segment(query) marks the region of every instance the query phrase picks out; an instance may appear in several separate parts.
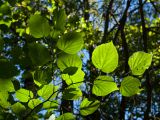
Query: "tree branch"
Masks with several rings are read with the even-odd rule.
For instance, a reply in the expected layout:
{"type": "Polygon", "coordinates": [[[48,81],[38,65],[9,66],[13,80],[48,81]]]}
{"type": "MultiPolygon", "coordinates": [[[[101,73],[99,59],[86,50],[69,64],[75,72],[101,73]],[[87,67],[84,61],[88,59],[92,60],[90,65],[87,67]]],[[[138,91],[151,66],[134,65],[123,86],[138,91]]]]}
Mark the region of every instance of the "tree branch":
{"type": "MultiPolygon", "coordinates": [[[[151,108],[151,103],[152,89],[151,82],[149,74],[149,68],[148,71],[147,69],[145,73],[146,77],[146,81],[147,95],[147,108],[144,114],[144,119],[147,120],[149,119],[149,115],[151,108]]],[[[147,29],[145,25],[145,20],[144,16],[143,7],[142,0],[139,0],[140,12],[141,19],[142,29],[142,36],[143,40],[144,50],[146,52],[148,52],[147,48],[148,46],[147,42],[148,40],[148,36],[147,38],[148,34],[147,29]]]]}
{"type": "Polygon", "coordinates": [[[108,7],[105,14],[105,23],[104,32],[102,40],[102,43],[105,43],[106,42],[106,38],[108,34],[109,18],[109,16],[111,12],[112,8],[112,7],[114,0],[110,0],[108,7]]]}
{"type": "MultiPolygon", "coordinates": [[[[128,46],[126,40],[124,29],[125,23],[126,23],[128,10],[130,6],[130,4],[132,0],[128,0],[127,3],[126,8],[120,21],[120,25],[119,26],[116,35],[117,33],[117,37],[118,35],[119,30],[121,34],[122,43],[124,58],[125,64],[124,62],[125,69],[125,73],[128,73],[129,69],[128,63],[129,53],[128,46]]],[[[123,120],[125,119],[125,112],[126,104],[127,100],[126,97],[122,96],[122,99],[120,107],[120,116],[119,116],[120,118],[118,119],[123,120]]]]}

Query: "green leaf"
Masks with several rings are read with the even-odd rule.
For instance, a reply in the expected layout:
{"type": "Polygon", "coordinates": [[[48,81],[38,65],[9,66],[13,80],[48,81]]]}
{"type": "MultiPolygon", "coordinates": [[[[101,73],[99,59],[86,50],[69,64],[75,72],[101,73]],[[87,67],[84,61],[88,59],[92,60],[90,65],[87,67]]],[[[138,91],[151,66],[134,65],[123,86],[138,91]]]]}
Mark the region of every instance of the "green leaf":
{"type": "Polygon", "coordinates": [[[32,43],[28,45],[29,53],[29,55],[33,64],[39,66],[43,65],[50,61],[51,59],[51,57],[47,48],[44,46],[40,44],[36,43],[32,43]]]}
{"type": "Polygon", "coordinates": [[[73,55],[71,55],[63,53],[64,54],[62,54],[58,57],[57,64],[61,71],[62,71],[69,67],[75,67],[82,68],[82,62],[79,56],[75,54],[73,55]]]}
{"type": "Polygon", "coordinates": [[[27,102],[31,99],[33,98],[33,94],[32,91],[30,91],[26,89],[20,88],[22,89],[17,90],[16,93],[16,98],[22,102],[27,102]]]}
{"type": "MultiPolygon", "coordinates": [[[[46,120],[55,120],[55,114],[51,114],[51,116],[46,120]]],[[[49,112],[49,114],[50,114],[50,113],[49,112]]]]}
{"type": "Polygon", "coordinates": [[[0,78],[5,79],[12,78],[12,77],[17,75],[18,74],[18,70],[17,69],[11,62],[6,59],[0,59],[0,78]]]}
{"type": "Polygon", "coordinates": [[[129,97],[134,95],[138,93],[140,92],[138,91],[141,91],[139,87],[141,86],[141,84],[139,80],[138,79],[131,76],[126,76],[128,77],[125,77],[121,83],[120,90],[121,94],[124,96],[125,96],[129,97]]]}
{"type": "Polygon", "coordinates": [[[73,100],[80,99],[78,98],[82,96],[82,92],[81,91],[78,87],[70,86],[66,88],[63,93],[63,99],[69,100],[73,100]]]}
{"type": "Polygon", "coordinates": [[[75,115],[74,117],[73,113],[65,113],[60,116],[61,117],[56,118],[56,120],[76,120],[75,115]]]}
{"type": "Polygon", "coordinates": [[[80,114],[84,116],[90,115],[91,114],[95,112],[98,108],[100,104],[100,102],[98,100],[94,101],[88,100],[88,98],[86,98],[81,102],[80,107],[80,114]]]}
{"type": "Polygon", "coordinates": [[[117,68],[118,64],[118,54],[116,49],[112,42],[108,42],[110,43],[102,44],[96,47],[92,54],[92,61],[95,67],[103,71],[104,72],[108,73],[112,72],[117,68]]]}
{"type": "Polygon", "coordinates": [[[40,69],[35,71],[34,75],[34,79],[37,81],[41,84],[48,84],[52,81],[52,77],[50,76],[52,76],[51,69],[49,68],[44,69],[40,70],[40,69]]]}
{"type": "Polygon", "coordinates": [[[50,33],[50,26],[47,19],[39,14],[34,14],[36,15],[32,15],[29,20],[29,29],[32,36],[36,38],[47,37],[50,33]]]}
{"type": "Polygon", "coordinates": [[[48,111],[52,111],[58,108],[58,104],[59,105],[57,101],[55,100],[53,101],[48,101],[44,103],[43,104],[43,108],[47,110],[48,111]]]}
{"type": "Polygon", "coordinates": [[[23,113],[26,109],[24,105],[23,105],[19,102],[16,103],[11,106],[11,107],[14,113],[19,114],[23,114],[23,113]]]}
{"type": "Polygon", "coordinates": [[[42,89],[41,87],[40,91],[39,89],[37,93],[39,94],[38,95],[42,97],[43,99],[48,100],[48,99],[51,95],[53,96],[49,99],[52,99],[56,97],[57,93],[56,90],[57,92],[57,86],[52,85],[54,84],[50,84],[48,85],[44,85],[42,89]],[[53,95],[53,93],[54,93],[54,94],[53,95]]]}
{"type": "Polygon", "coordinates": [[[65,34],[58,40],[57,44],[58,48],[66,53],[71,54],[76,54],[80,49],[81,51],[81,49],[83,45],[83,37],[81,33],[77,32],[70,32],[65,34]]]}
{"type": "Polygon", "coordinates": [[[94,82],[92,90],[93,93],[98,96],[105,96],[109,94],[114,91],[118,90],[116,83],[115,83],[111,77],[107,76],[99,76],[99,78],[98,76],[94,82]]]}
{"type": "Polygon", "coordinates": [[[2,106],[4,108],[8,108],[10,105],[11,104],[7,101],[9,97],[9,96],[8,92],[3,92],[5,91],[1,92],[0,93],[0,106],[2,106]]]}
{"type": "Polygon", "coordinates": [[[14,92],[15,91],[14,86],[11,80],[12,79],[0,79],[0,92],[6,92],[4,91],[9,92],[14,92]]]}
{"type": "Polygon", "coordinates": [[[60,31],[56,30],[53,31],[53,29],[50,33],[50,36],[54,39],[52,40],[57,41],[58,40],[60,35],[61,35],[60,31]]]}
{"type": "Polygon", "coordinates": [[[43,102],[39,99],[31,99],[28,103],[28,107],[32,109],[33,109],[41,103],[43,102]]]}
{"type": "Polygon", "coordinates": [[[42,85],[41,83],[35,80],[34,79],[34,83],[39,87],[43,86],[42,85]]]}
{"type": "Polygon", "coordinates": [[[148,53],[143,52],[139,51],[141,52],[137,52],[133,53],[133,55],[129,57],[129,59],[128,63],[132,72],[133,75],[141,75],[146,71],[144,70],[148,69],[151,64],[152,60],[152,55],[148,53]]]}
{"type": "Polygon", "coordinates": [[[77,85],[77,87],[81,85],[84,80],[85,73],[80,69],[78,69],[76,73],[74,75],[62,74],[63,81],[64,79],[65,81],[67,84],[68,85],[70,85],[73,84],[71,85],[76,87],[77,85]]]}
{"type": "Polygon", "coordinates": [[[7,2],[5,3],[0,6],[0,13],[2,13],[4,15],[8,15],[12,12],[11,11],[9,4],[7,2]]]}
{"type": "Polygon", "coordinates": [[[76,67],[68,67],[64,69],[62,74],[74,75],[77,71],[79,69],[76,67]]]}
{"type": "Polygon", "coordinates": [[[3,27],[1,28],[5,29],[3,28],[7,29],[9,28],[6,28],[11,26],[11,21],[7,20],[9,21],[4,20],[0,20],[0,25],[3,25],[3,27]]]}
{"type": "Polygon", "coordinates": [[[56,11],[58,10],[55,10],[55,18],[54,16],[55,22],[55,29],[63,32],[65,28],[66,20],[67,16],[64,9],[59,9],[61,10],[56,11]]]}

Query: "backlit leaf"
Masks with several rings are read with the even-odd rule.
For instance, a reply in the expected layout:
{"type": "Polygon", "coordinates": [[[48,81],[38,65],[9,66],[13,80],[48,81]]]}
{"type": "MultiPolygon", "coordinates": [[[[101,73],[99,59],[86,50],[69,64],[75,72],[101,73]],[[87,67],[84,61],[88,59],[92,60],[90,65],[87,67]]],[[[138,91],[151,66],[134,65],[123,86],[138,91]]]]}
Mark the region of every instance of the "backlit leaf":
{"type": "Polygon", "coordinates": [[[98,108],[100,104],[101,103],[97,100],[93,101],[92,100],[88,100],[88,98],[86,98],[81,102],[80,107],[80,114],[84,116],[90,115],[91,114],[95,112],[98,108]]]}
{"type": "Polygon", "coordinates": [[[43,108],[47,110],[47,111],[51,111],[58,108],[58,104],[59,105],[57,101],[55,100],[51,101],[48,101],[44,103],[43,104],[43,108]]]}
{"type": "Polygon", "coordinates": [[[76,120],[75,115],[74,117],[73,113],[65,113],[60,116],[61,117],[56,118],[56,120],[76,120]]]}
{"type": "Polygon", "coordinates": [[[138,93],[139,93],[141,84],[139,80],[138,79],[131,76],[128,76],[124,78],[121,83],[120,90],[121,94],[124,96],[125,96],[129,97],[134,95],[138,93]]]}
{"type": "Polygon", "coordinates": [[[34,14],[36,15],[32,15],[29,20],[29,29],[32,36],[36,38],[47,37],[49,35],[50,31],[50,26],[47,19],[39,14],[34,14]]]}
{"type": "Polygon", "coordinates": [[[54,16],[55,22],[55,29],[60,31],[64,31],[65,26],[66,22],[67,15],[66,14],[64,9],[59,9],[61,10],[56,11],[58,10],[55,10],[55,18],[54,16]]]}
{"type": "Polygon", "coordinates": [[[48,68],[44,69],[40,70],[40,69],[35,71],[34,75],[34,79],[40,83],[41,84],[49,84],[51,81],[52,80],[51,69],[48,68]]]}
{"type": "Polygon", "coordinates": [[[57,91],[57,86],[55,86],[53,84],[44,85],[40,90],[38,90],[38,92],[37,92],[39,96],[41,96],[42,98],[46,100],[49,99],[49,97],[50,97],[50,99],[53,99],[54,97],[56,97],[57,93],[56,91],[57,91]],[[50,97],[51,96],[51,97],[50,97]]]}
{"type": "Polygon", "coordinates": [[[4,91],[9,92],[14,92],[15,91],[14,86],[11,80],[12,79],[0,79],[0,92],[6,92],[4,91]]]}
{"type": "Polygon", "coordinates": [[[77,86],[77,87],[81,85],[84,80],[85,73],[80,69],[78,69],[76,73],[74,75],[62,74],[63,81],[64,79],[65,81],[67,84],[67,85],[71,85],[72,83],[72,86],[77,86]]]}
{"type": "Polygon", "coordinates": [[[33,94],[32,91],[30,91],[26,89],[20,88],[22,89],[17,90],[16,93],[16,98],[22,102],[27,102],[31,99],[33,98],[33,94]]]}
{"type": "Polygon", "coordinates": [[[9,101],[8,103],[8,99],[9,95],[8,92],[0,92],[0,106],[2,106],[4,108],[8,108],[10,105],[9,101]]]}
{"type": "Polygon", "coordinates": [[[114,71],[118,65],[118,54],[116,49],[112,42],[108,42],[110,43],[102,44],[96,47],[92,54],[92,61],[95,67],[103,71],[104,72],[109,73],[114,71]]]}
{"type": "Polygon", "coordinates": [[[129,57],[129,59],[128,63],[132,72],[133,75],[141,75],[146,71],[144,70],[148,69],[151,64],[152,60],[152,55],[148,53],[143,52],[139,51],[141,52],[137,52],[133,53],[133,55],[129,57]]]}
{"type": "Polygon", "coordinates": [[[82,68],[82,62],[79,56],[75,54],[76,55],[71,55],[63,53],[64,54],[62,54],[58,57],[57,64],[61,71],[62,71],[69,67],[75,67],[82,68]]]}
{"type": "Polygon", "coordinates": [[[81,51],[81,49],[83,45],[83,37],[81,33],[75,32],[70,32],[65,34],[58,40],[57,44],[58,48],[65,52],[69,54],[76,54],[80,49],[81,51]]]}
{"type": "Polygon", "coordinates": [[[111,77],[107,76],[99,76],[99,78],[98,76],[94,82],[92,90],[93,93],[98,96],[105,96],[114,91],[118,90],[116,83],[115,83],[111,77]]]}
{"type": "Polygon", "coordinates": [[[37,106],[42,102],[40,99],[31,99],[28,103],[28,107],[32,109],[33,109],[37,106]]]}
{"type": "Polygon", "coordinates": [[[24,105],[23,105],[19,102],[16,103],[11,106],[11,107],[14,113],[18,114],[22,114],[20,113],[24,114],[23,113],[26,109],[24,105]]]}
{"type": "Polygon", "coordinates": [[[70,86],[66,88],[63,93],[63,99],[69,100],[73,100],[77,99],[82,96],[82,92],[81,91],[78,87],[70,86]]]}
{"type": "Polygon", "coordinates": [[[63,74],[65,74],[72,75],[76,73],[78,69],[77,67],[67,67],[67,68],[63,70],[63,74]]]}

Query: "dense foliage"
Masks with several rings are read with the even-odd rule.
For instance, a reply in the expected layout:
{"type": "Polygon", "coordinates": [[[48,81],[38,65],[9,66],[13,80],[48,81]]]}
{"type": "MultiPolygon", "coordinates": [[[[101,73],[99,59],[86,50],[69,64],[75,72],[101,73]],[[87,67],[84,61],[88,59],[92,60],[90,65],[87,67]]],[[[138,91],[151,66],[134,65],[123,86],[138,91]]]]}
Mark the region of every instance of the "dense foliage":
{"type": "Polygon", "coordinates": [[[122,120],[126,119],[160,119],[160,96],[158,95],[160,91],[159,83],[160,75],[160,52],[160,2],[156,0],[91,0],[5,0],[0,0],[0,119],[5,120],[31,120],[46,119],[53,120],[56,115],[56,120],[101,120],[99,119],[107,120],[118,119],[122,120]]]}

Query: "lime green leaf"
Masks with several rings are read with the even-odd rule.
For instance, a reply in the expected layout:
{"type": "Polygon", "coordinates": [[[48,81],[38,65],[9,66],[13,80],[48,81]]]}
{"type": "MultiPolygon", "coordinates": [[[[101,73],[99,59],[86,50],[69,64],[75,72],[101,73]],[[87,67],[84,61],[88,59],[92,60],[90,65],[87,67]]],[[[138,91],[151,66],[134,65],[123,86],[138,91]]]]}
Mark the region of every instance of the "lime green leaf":
{"type": "Polygon", "coordinates": [[[124,96],[125,96],[129,97],[134,95],[138,93],[139,93],[140,89],[139,86],[140,88],[141,84],[139,80],[138,79],[131,76],[126,76],[128,77],[125,77],[121,83],[120,90],[121,94],[124,96]]]}
{"type": "Polygon", "coordinates": [[[41,87],[43,85],[41,83],[35,80],[34,79],[34,83],[38,86],[41,87]]]}
{"type": "Polygon", "coordinates": [[[9,92],[14,92],[15,91],[14,86],[11,80],[12,79],[0,79],[0,92],[6,92],[4,91],[9,92]]]}
{"type": "Polygon", "coordinates": [[[50,97],[51,98],[50,99],[54,99],[52,98],[56,97],[57,93],[56,90],[57,92],[57,86],[52,85],[54,84],[50,84],[48,85],[44,85],[43,88],[42,87],[39,91],[38,89],[38,95],[42,97],[43,99],[48,100],[49,96],[50,97]],[[50,96],[52,95],[52,97],[51,97],[50,96]],[[53,94],[53,93],[54,93],[55,94],[53,94]]]}
{"type": "Polygon", "coordinates": [[[46,120],[55,120],[55,115],[54,114],[50,114],[52,115],[46,120]]]}
{"type": "Polygon", "coordinates": [[[5,91],[1,92],[0,93],[0,106],[2,106],[4,108],[8,108],[10,105],[11,104],[7,101],[9,96],[8,92],[3,92],[5,91]]]}
{"type": "Polygon", "coordinates": [[[29,20],[29,28],[31,35],[34,35],[32,36],[36,38],[47,37],[50,33],[50,26],[47,19],[39,14],[34,14],[36,15],[32,15],[29,20]]]}
{"type": "Polygon", "coordinates": [[[81,33],[75,32],[70,32],[65,34],[58,40],[57,44],[58,48],[65,52],[69,54],[75,54],[82,48],[83,44],[83,37],[81,33]]]}
{"type": "Polygon", "coordinates": [[[92,61],[95,67],[103,71],[104,72],[109,73],[114,71],[118,65],[118,54],[116,49],[112,42],[108,42],[110,43],[102,44],[96,47],[92,54],[92,61]]]}
{"type": "Polygon", "coordinates": [[[62,71],[67,68],[70,67],[75,67],[82,68],[82,62],[79,56],[75,54],[76,55],[71,55],[63,53],[64,54],[62,54],[58,57],[57,64],[61,71],[62,71]]]}
{"type": "Polygon", "coordinates": [[[67,16],[64,9],[59,9],[61,10],[55,11],[55,18],[54,16],[55,22],[55,29],[63,32],[65,28],[66,20],[67,16]]]}
{"type": "Polygon", "coordinates": [[[31,99],[28,103],[28,107],[32,109],[33,109],[41,103],[43,102],[39,99],[31,99]]]}
{"type": "Polygon", "coordinates": [[[75,116],[71,113],[65,113],[60,116],[61,117],[56,118],[56,120],[76,120],[75,116]]]}
{"type": "Polygon", "coordinates": [[[33,99],[33,95],[32,91],[30,91],[22,88],[16,91],[16,98],[20,100],[22,102],[28,102],[28,99],[29,101],[32,97],[33,99]]]}
{"type": "Polygon", "coordinates": [[[54,101],[48,101],[44,103],[43,104],[43,108],[49,111],[53,111],[53,110],[57,109],[59,104],[58,103],[55,99],[54,101]]]}
{"type": "Polygon", "coordinates": [[[84,116],[90,115],[91,114],[95,112],[98,108],[100,104],[100,102],[98,100],[94,101],[88,100],[88,98],[86,98],[81,102],[80,107],[80,114],[84,116]]]}
{"type": "Polygon", "coordinates": [[[45,64],[52,59],[51,58],[51,57],[47,48],[44,46],[40,44],[36,43],[32,43],[28,45],[29,53],[30,58],[31,58],[33,64],[36,65],[40,66],[45,64]]]}
{"type": "Polygon", "coordinates": [[[78,68],[76,67],[68,67],[63,70],[63,74],[73,75],[77,72],[78,68]]]}
{"type": "Polygon", "coordinates": [[[130,56],[128,63],[132,72],[133,75],[141,75],[145,72],[146,68],[147,70],[151,64],[152,60],[152,55],[148,53],[143,52],[139,51],[141,52],[136,52],[132,54],[134,55],[130,56]]]}
{"type": "Polygon", "coordinates": [[[34,79],[40,83],[41,84],[49,84],[51,81],[52,79],[51,75],[52,77],[51,69],[49,68],[44,69],[40,70],[41,69],[37,70],[36,71],[34,74],[34,79]]]}
{"type": "Polygon", "coordinates": [[[65,80],[67,84],[67,85],[71,85],[72,83],[72,86],[77,86],[77,87],[81,85],[84,80],[85,73],[80,69],[78,69],[76,73],[74,75],[62,74],[62,75],[63,80],[65,80]]]}
{"type": "Polygon", "coordinates": [[[12,26],[11,25],[11,21],[7,20],[9,21],[1,20],[0,21],[0,25],[6,25],[8,27],[12,26]]]}
{"type": "Polygon", "coordinates": [[[94,84],[92,90],[93,93],[98,96],[105,96],[109,94],[114,91],[118,90],[116,83],[115,83],[111,77],[107,76],[99,76],[99,78],[98,76],[94,82],[94,84]]]}
{"type": "Polygon", "coordinates": [[[16,103],[11,106],[11,107],[14,113],[19,114],[23,113],[26,109],[24,105],[23,105],[19,102],[16,103]]]}
{"type": "Polygon", "coordinates": [[[18,74],[18,70],[17,69],[11,62],[6,59],[0,59],[0,78],[5,79],[7,79],[17,75],[18,74]]]}
{"type": "Polygon", "coordinates": [[[78,87],[70,86],[64,90],[63,95],[63,99],[69,100],[73,100],[77,99],[82,96],[82,92],[81,91],[78,87]]]}

